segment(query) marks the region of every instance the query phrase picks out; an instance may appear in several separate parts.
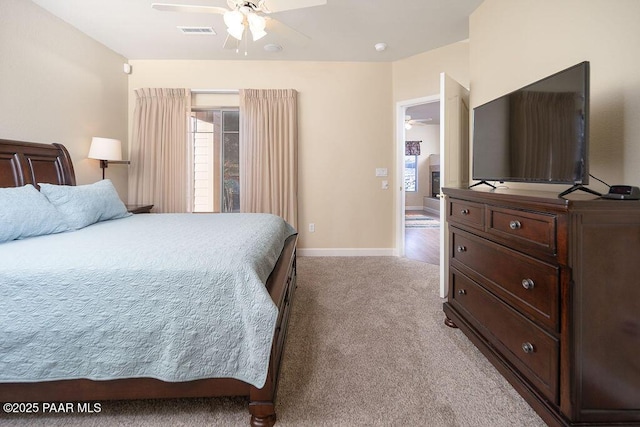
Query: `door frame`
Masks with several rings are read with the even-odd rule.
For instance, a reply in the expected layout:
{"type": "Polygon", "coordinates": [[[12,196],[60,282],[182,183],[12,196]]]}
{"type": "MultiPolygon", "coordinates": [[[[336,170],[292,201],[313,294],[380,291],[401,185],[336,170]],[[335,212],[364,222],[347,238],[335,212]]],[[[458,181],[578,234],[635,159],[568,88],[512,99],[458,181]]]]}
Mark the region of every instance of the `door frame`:
{"type": "Polygon", "coordinates": [[[395,249],[396,256],[405,257],[405,216],[404,212],[405,208],[404,173],[405,131],[404,125],[406,110],[409,107],[436,102],[440,101],[441,95],[439,94],[429,96],[401,101],[396,102],[396,180],[397,184],[396,189],[396,251],[395,249]]]}
{"type": "Polygon", "coordinates": [[[469,168],[470,109],[469,105],[470,90],[444,72],[441,75],[440,91],[442,99],[440,106],[440,129],[441,133],[440,140],[440,184],[441,188],[440,197],[440,297],[445,298],[448,292],[449,282],[449,257],[451,244],[447,221],[447,202],[442,192],[443,187],[465,187],[469,185],[469,168]]]}

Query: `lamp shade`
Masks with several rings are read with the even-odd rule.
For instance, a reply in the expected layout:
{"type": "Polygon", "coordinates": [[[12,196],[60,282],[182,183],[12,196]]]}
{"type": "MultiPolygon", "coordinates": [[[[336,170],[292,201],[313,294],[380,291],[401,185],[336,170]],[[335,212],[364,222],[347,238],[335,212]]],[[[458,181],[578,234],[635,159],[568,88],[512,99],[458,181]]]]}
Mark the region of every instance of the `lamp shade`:
{"type": "Polygon", "coordinates": [[[235,10],[226,12],[223,17],[225,23],[227,27],[227,32],[236,39],[241,40],[244,32],[244,16],[239,10],[235,10]]]}
{"type": "Polygon", "coordinates": [[[265,18],[254,13],[247,14],[247,18],[249,25],[249,27],[253,37],[253,41],[256,41],[268,34],[265,31],[266,26],[266,22],[265,18]]]}
{"type": "Polygon", "coordinates": [[[122,160],[122,154],[121,141],[116,139],[97,137],[93,137],[89,151],[88,158],[103,160],[116,161],[122,160]]]}
{"type": "Polygon", "coordinates": [[[244,25],[240,25],[238,26],[230,27],[226,30],[231,36],[238,40],[242,40],[243,35],[245,30],[244,25]]]}
{"type": "Polygon", "coordinates": [[[244,15],[240,12],[236,10],[232,11],[229,11],[224,13],[223,18],[224,21],[228,28],[229,27],[234,27],[238,26],[243,25],[244,17],[244,15]]]}

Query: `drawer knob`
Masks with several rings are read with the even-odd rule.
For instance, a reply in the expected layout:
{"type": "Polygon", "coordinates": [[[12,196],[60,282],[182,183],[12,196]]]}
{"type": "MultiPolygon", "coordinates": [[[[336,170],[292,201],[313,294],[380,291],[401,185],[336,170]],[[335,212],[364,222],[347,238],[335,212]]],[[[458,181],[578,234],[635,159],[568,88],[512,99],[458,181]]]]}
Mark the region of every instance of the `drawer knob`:
{"type": "Polygon", "coordinates": [[[522,280],[522,285],[524,289],[530,290],[534,288],[535,284],[533,280],[528,278],[522,280]]]}
{"type": "Polygon", "coordinates": [[[462,289],[460,289],[459,291],[458,289],[458,294],[461,295],[465,295],[467,294],[466,290],[462,289]]]}
{"type": "Polygon", "coordinates": [[[526,342],[522,344],[522,348],[525,353],[529,354],[534,352],[534,347],[531,343],[527,342],[526,342]]]}
{"type": "Polygon", "coordinates": [[[460,246],[457,246],[457,251],[460,253],[466,252],[467,250],[468,249],[464,246],[462,245],[458,245],[460,246]]]}
{"type": "Polygon", "coordinates": [[[517,230],[521,228],[522,227],[521,223],[517,220],[512,220],[511,222],[510,220],[509,227],[513,230],[517,230]]]}
{"type": "Polygon", "coordinates": [[[469,214],[471,212],[467,209],[462,209],[460,213],[463,215],[465,215],[465,216],[469,214]]]}

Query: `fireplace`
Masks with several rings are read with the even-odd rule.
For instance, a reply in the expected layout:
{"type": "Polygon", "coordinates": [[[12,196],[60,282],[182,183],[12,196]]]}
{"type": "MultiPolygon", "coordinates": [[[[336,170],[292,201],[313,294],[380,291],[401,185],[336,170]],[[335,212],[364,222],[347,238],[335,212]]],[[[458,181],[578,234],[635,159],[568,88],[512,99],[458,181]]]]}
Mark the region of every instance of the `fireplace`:
{"type": "Polygon", "coordinates": [[[438,197],[438,196],[440,192],[440,172],[438,171],[431,171],[431,197],[438,197]]]}

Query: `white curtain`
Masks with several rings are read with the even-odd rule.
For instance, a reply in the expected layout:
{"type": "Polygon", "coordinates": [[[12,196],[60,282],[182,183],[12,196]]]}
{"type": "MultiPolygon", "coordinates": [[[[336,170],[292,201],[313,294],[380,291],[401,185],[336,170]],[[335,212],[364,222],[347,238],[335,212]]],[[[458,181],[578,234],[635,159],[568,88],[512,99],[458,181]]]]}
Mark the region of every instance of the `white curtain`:
{"type": "Polygon", "coordinates": [[[245,89],[240,91],[240,211],[245,212],[256,212],[271,213],[280,216],[297,229],[297,93],[294,89],[268,90],[245,89]]]}
{"type": "Polygon", "coordinates": [[[144,88],[135,91],[136,99],[133,127],[133,137],[130,151],[129,188],[129,202],[135,204],[154,204],[154,212],[192,212],[193,177],[192,168],[192,148],[188,138],[191,101],[191,92],[187,89],[144,88]]]}

